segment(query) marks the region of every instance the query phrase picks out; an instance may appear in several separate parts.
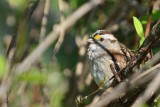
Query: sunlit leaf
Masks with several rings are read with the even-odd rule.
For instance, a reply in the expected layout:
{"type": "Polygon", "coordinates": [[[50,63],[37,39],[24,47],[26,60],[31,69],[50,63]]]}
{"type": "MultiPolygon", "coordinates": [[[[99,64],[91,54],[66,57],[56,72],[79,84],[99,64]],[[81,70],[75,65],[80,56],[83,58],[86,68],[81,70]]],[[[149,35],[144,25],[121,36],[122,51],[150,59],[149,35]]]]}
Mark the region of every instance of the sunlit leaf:
{"type": "Polygon", "coordinates": [[[140,47],[145,39],[144,34],[143,27],[140,21],[135,17],[133,17],[133,20],[135,28],[137,33],[140,38],[140,47]]]}
{"type": "Polygon", "coordinates": [[[142,25],[140,21],[135,17],[133,17],[133,20],[136,31],[140,38],[144,38],[144,33],[142,25]]]}
{"type": "Polygon", "coordinates": [[[139,44],[140,47],[143,43],[145,39],[143,38],[141,38],[139,44]]]}

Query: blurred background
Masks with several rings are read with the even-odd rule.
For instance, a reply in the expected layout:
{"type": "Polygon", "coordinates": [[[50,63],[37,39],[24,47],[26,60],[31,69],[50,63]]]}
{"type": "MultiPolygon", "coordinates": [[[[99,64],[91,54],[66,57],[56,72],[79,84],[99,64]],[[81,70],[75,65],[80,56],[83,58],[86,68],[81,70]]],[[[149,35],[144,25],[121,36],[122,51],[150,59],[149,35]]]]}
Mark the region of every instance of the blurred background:
{"type": "MultiPolygon", "coordinates": [[[[86,56],[87,44],[86,39],[93,33],[97,30],[101,29],[105,29],[114,34],[119,41],[124,44],[129,48],[134,51],[138,48],[139,44],[139,38],[134,27],[133,20],[133,16],[135,16],[141,20],[141,18],[144,29],[147,22],[147,18],[148,10],[151,4],[151,0],[106,0],[97,6],[93,6],[93,8],[79,19],[73,26],[64,31],[63,28],[58,38],[46,50],[37,60],[32,66],[28,72],[23,73],[20,75],[13,75],[12,83],[9,90],[8,99],[8,107],[13,107],[72,107],[76,105],[76,100],[88,95],[97,89],[98,87],[94,82],[89,72],[87,60],[86,56]]],[[[60,23],[64,22],[70,15],[85,4],[91,0],[40,0],[40,1],[27,25],[27,30],[25,34],[27,39],[27,47],[25,50],[24,59],[28,55],[46,38],[49,33],[58,28],[60,23]]],[[[15,35],[19,24],[23,19],[22,17],[27,6],[29,0],[1,0],[0,5],[0,73],[0,78],[2,82],[6,73],[10,73],[8,70],[8,62],[6,59],[6,53],[13,35],[15,35]]],[[[159,18],[158,12],[159,14],[160,1],[158,0],[154,4],[153,10],[155,11],[156,15],[154,16],[155,20],[159,18]]],[[[89,104],[92,102],[96,101],[96,97],[99,93],[96,95],[92,96],[88,99],[86,103],[89,104]]],[[[157,43],[153,49],[153,53],[156,53],[160,48],[157,43]]]]}

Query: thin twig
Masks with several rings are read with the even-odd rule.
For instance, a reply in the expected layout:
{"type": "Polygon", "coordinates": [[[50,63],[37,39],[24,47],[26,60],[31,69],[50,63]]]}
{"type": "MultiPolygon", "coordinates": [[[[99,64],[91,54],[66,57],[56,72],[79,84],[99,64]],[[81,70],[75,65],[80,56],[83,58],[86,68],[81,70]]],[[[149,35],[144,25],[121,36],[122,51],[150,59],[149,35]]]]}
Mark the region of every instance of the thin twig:
{"type": "MultiPolygon", "coordinates": [[[[151,0],[151,4],[149,8],[149,13],[147,22],[145,30],[145,34],[144,37],[145,35],[145,39],[148,35],[150,31],[151,24],[152,18],[152,12],[155,1],[156,0],[151,0]]],[[[150,49],[150,51],[147,56],[146,58],[146,60],[148,56],[149,59],[153,57],[152,49],[150,49]]]]}
{"type": "MultiPolygon", "coordinates": [[[[58,52],[64,40],[65,32],[65,28],[64,30],[63,26],[61,26],[61,30],[59,38],[55,46],[54,51],[56,54],[58,52]]],[[[65,23],[65,19],[64,12],[63,0],[58,0],[59,4],[60,14],[61,23],[65,23]]]]}
{"type": "Polygon", "coordinates": [[[149,33],[150,29],[151,19],[152,21],[152,12],[155,1],[153,0],[151,0],[151,4],[149,8],[149,13],[147,22],[145,30],[145,37],[147,37],[149,33]]]}
{"type": "Polygon", "coordinates": [[[1,80],[0,91],[0,106],[2,107],[6,107],[8,106],[7,102],[8,104],[8,95],[11,85],[12,85],[11,82],[13,83],[14,79],[13,81],[13,73],[12,71],[14,70],[13,65],[14,64],[19,61],[23,59],[22,56],[24,55],[24,51],[23,51],[24,49],[19,45],[21,45],[20,43],[24,42],[23,45],[26,45],[26,41],[25,40],[26,36],[25,35],[25,30],[26,32],[28,25],[27,27],[28,22],[30,19],[39,2],[39,0],[29,0],[26,8],[25,9],[23,16],[22,16],[18,26],[17,28],[16,35],[14,35],[11,42],[6,54],[7,58],[11,57],[10,56],[10,52],[12,54],[13,58],[10,59],[12,64],[8,67],[10,68],[6,70],[7,73],[5,75],[2,81],[1,80]],[[12,48],[17,47],[14,49],[12,48]],[[15,50],[14,52],[12,51],[15,50]]]}
{"type": "Polygon", "coordinates": [[[46,34],[46,29],[47,21],[47,17],[49,13],[50,5],[50,0],[45,0],[44,13],[42,20],[40,34],[40,42],[43,40],[46,34]]]}
{"type": "MultiPolygon", "coordinates": [[[[49,13],[50,7],[50,2],[51,4],[50,0],[45,0],[44,10],[43,15],[41,26],[40,37],[40,44],[42,42],[45,37],[46,33],[46,26],[48,21],[47,18],[49,13]]],[[[46,91],[43,90],[46,89],[46,85],[41,85],[40,88],[41,95],[42,97],[41,102],[43,106],[43,107],[47,107],[48,104],[49,106],[49,102],[48,97],[46,91]]],[[[43,70],[42,70],[40,72],[42,76],[43,74],[42,75],[43,70]]]]}
{"type": "MultiPolygon", "coordinates": [[[[143,73],[148,72],[145,75],[143,74],[140,79],[139,77],[135,78],[137,77],[132,77],[131,76],[131,81],[127,81],[123,82],[119,85],[116,88],[110,95],[108,95],[103,99],[95,104],[90,106],[91,107],[102,107],[107,105],[112,101],[118,98],[121,94],[126,92],[132,89],[133,89],[141,83],[142,82],[139,82],[142,78],[143,77],[147,75],[148,75],[152,74],[149,72],[152,72],[157,69],[160,68],[160,64],[157,65],[146,71],[143,73]],[[133,78],[133,81],[132,79],[133,78]]],[[[146,55],[147,55],[148,51],[155,41],[156,42],[160,36],[160,18],[158,21],[152,29],[150,34],[140,48],[129,64],[124,70],[124,71],[126,70],[128,71],[141,63],[146,55]]],[[[149,78],[144,78],[147,79],[149,78]]],[[[143,82],[145,82],[144,80],[143,82]]]]}
{"type": "MultiPolygon", "coordinates": [[[[12,70],[12,74],[13,73],[20,73],[20,74],[29,70],[32,65],[43,53],[51,44],[55,42],[55,41],[58,37],[60,33],[61,29],[60,27],[63,26],[65,30],[67,30],[73,26],[79,19],[90,11],[95,7],[99,5],[104,1],[106,0],[91,0],[83,5],[67,18],[65,24],[64,22],[60,24],[58,28],[49,33],[48,35],[37,47],[28,57],[26,57],[22,63],[18,65],[13,69],[12,70]],[[15,72],[13,72],[13,71],[17,71],[15,72]]],[[[7,107],[7,94],[10,89],[11,85],[13,82],[13,75],[8,75],[2,82],[0,86],[0,105],[3,107],[7,107]]],[[[9,54],[10,50],[10,48],[8,52],[9,54]]],[[[36,0],[38,1],[40,0],[36,0]]]]}
{"type": "Polygon", "coordinates": [[[153,45],[160,37],[160,18],[155,25],[153,27],[151,31],[143,43],[134,56],[131,60],[127,65],[126,68],[122,69],[121,72],[126,72],[130,71],[130,72],[135,68],[140,65],[146,56],[153,45]]]}
{"type": "Polygon", "coordinates": [[[24,59],[24,54],[26,54],[27,49],[28,35],[27,37],[26,32],[28,28],[29,21],[40,0],[29,0],[27,5],[22,16],[21,17],[21,18],[16,29],[16,31],[12,38],[11,42],[8,49],[7,50],[6,56],[8,59],[10,63],[10,64],[11,69],[14,65],[18,63],[24,59]]]}
{"type": "Polygon", "coordinates": [[[30,68],[33,63],[37,60],[48,47],[57,39],[60,33],[61,29],[60,27],[63,26],[65,30],[69,29],[71,27],[83,16],[91,10],[96,6],[102,3],[105,0],[92,0],[88,2],[83,5],[76,11],[66,19],[65,23],[61,23],[58,28],[49,33],[47,37],[43,40],[31,54],[18,66],[16,67],[16,71],[20,73],[23,72],[24,72],[30,68]]]}
{"type": "MultiPolygon", "coordinates": [[[[136,79],[136,81],[132,81],[132,80],[125,81],[120,84],[116,87],[115,86],[115,90],[113,90],[113,92],[108,95],[104,96],[105,97],[101,99],[101,100],[94,104],[89,105],[89,107],[103,107],[109,105],[111,102],[112,101],[119,98],[123,92],[124,93],[125,93],[135,88],[140,84],[142,84],[142,83],[138,82],[141,81],[142,78],[138,78],[140,79],[136,79]]],[[[151,71],[152,72],[156,70],[158,72],[156,69],[160,69],[160,64],[159,64],[155,67],[154,68],[154,69],[149,69],[150,72],[151,71]]],[[[143,83],[144,84],[146,81],[143,81],[143,83]]],[[[148,69],[147,71],[145,72],[148,72],[148,69]]],[[[144,78],[147,79],[149,78],[144,78]]]]}

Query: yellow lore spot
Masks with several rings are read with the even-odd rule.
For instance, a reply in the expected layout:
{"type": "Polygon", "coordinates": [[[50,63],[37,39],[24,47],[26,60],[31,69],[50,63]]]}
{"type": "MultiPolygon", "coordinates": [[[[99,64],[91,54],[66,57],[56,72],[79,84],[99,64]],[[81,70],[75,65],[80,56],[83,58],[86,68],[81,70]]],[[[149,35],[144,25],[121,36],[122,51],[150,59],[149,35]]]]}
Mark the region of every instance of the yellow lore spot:
{"type": "Polygon", "coordinates": [[[102,37],[100,35],[96,35],[95,34],[94,39],[98,40],[102,37]]]}

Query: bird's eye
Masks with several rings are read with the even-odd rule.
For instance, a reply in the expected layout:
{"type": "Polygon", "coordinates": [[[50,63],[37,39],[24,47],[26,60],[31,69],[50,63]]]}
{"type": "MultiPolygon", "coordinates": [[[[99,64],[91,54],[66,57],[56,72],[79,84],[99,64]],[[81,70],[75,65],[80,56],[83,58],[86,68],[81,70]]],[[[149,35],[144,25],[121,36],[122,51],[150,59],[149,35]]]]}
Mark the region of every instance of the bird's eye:
{"type": "Polygon", "coordinates": [[[100,40],[101,41],[103,41],[105,39],[101,37],[100,40]]]}

